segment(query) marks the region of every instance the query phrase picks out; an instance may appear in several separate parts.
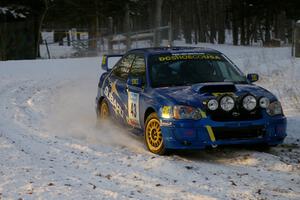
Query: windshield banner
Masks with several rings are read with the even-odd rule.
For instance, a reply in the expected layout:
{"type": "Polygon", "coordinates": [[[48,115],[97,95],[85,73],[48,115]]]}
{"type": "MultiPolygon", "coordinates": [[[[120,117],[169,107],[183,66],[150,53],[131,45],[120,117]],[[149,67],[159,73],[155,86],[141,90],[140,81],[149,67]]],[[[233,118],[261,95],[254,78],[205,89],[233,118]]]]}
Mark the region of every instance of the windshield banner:
{"type": "Polygon", "coordinates": [[[208,54],[176,54],[171,55],[159,56],[158,59],[161,62],[169,61],[186,60],[219,60],[223,59],[218,55],[208,54]]]}

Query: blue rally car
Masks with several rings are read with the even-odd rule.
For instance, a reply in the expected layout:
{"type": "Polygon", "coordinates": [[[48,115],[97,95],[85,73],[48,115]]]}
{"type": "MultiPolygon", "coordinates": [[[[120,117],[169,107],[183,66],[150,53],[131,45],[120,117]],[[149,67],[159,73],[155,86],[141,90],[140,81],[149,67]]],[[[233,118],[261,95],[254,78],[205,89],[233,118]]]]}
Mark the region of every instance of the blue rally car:
{"type": "Polygon", "coordinates": [[[100,121],[109,117],[121,124],[133,128],[134,132],[143,135],[147,148],[154,154],[164,154],[167,150],[178,149],[201,149],[211,146],[238,144],[262,144],[268,146],[274,146],[282,143],[286,135],[286,120],[280,103],[274,95],[265,89],[253,84],[259,78],[257,74],[250,74],[246,76],[223,54],[215,50],[203,48],[181,47],[167,47],[165,48],[148,48],[131,50],[124,55],[107,55],[103,57],[102,68],[107,71],[101,75],[98,87],[98,93],[96,99],[96,112],[100,121]],[[109,60],[115,57],[121,57],[111,70],[108,67],[109,60]]]}

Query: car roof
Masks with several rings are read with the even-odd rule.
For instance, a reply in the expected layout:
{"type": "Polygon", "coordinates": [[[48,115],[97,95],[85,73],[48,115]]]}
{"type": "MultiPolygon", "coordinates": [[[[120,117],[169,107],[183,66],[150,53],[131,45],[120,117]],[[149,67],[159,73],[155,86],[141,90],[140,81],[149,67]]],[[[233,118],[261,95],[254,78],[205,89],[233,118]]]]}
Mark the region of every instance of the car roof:
{"type": "Polygon", "coordinates": [[[155,47],[151,48],[143,48],[133,49],[128,52],[129,53],[142,53],[150,55],[159,54],[164,54],[168,53],[172,54],[181,53],[216,53],[220,54],[220,52],[216,50],[210,48],[202,47],[155,47]]]}

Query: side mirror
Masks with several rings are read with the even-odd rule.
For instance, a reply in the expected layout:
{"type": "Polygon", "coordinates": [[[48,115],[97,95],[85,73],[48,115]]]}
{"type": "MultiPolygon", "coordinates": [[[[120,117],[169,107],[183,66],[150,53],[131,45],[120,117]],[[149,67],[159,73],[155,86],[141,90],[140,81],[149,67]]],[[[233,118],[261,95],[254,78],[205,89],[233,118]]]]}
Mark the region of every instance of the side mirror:
{"type": "Polygon", "coordinates": [[[101,66],[103,70],[108,71],[112,69],[115,65],[122,57],[124,55],[103,55],[102,59],[102,63],[101,66]]]}
{"type": "Polygon", "coordinates": [[[129,77],[127,80],[127,85],[136,87],[140,87],[141,89],[142,85],[142,79],[138,77],[129,77]]]}
{"type": "Polygon", "coordinates": [[[254,73],[250,74],[249,75],[248,73],[247,78],[251,83],[254,82],[258,81],[259,79],[259,75],[254,73]]]}

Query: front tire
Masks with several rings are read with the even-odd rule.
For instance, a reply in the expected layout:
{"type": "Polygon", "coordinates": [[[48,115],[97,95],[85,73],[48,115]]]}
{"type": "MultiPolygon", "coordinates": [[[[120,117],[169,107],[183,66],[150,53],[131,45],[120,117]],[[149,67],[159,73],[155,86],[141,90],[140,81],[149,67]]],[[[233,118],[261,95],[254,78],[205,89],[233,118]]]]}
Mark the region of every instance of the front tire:
{"type": "Polygon", "coordinates": [[[151,113],[147,118],[146,120],[144,133],[144,137],[146,145],[149,151],[155,154],[163,155],[166,154],[166,149],[165,149],[163,137],[161,131],[160,122],[158,117],[156,113],[151,113]]]}

